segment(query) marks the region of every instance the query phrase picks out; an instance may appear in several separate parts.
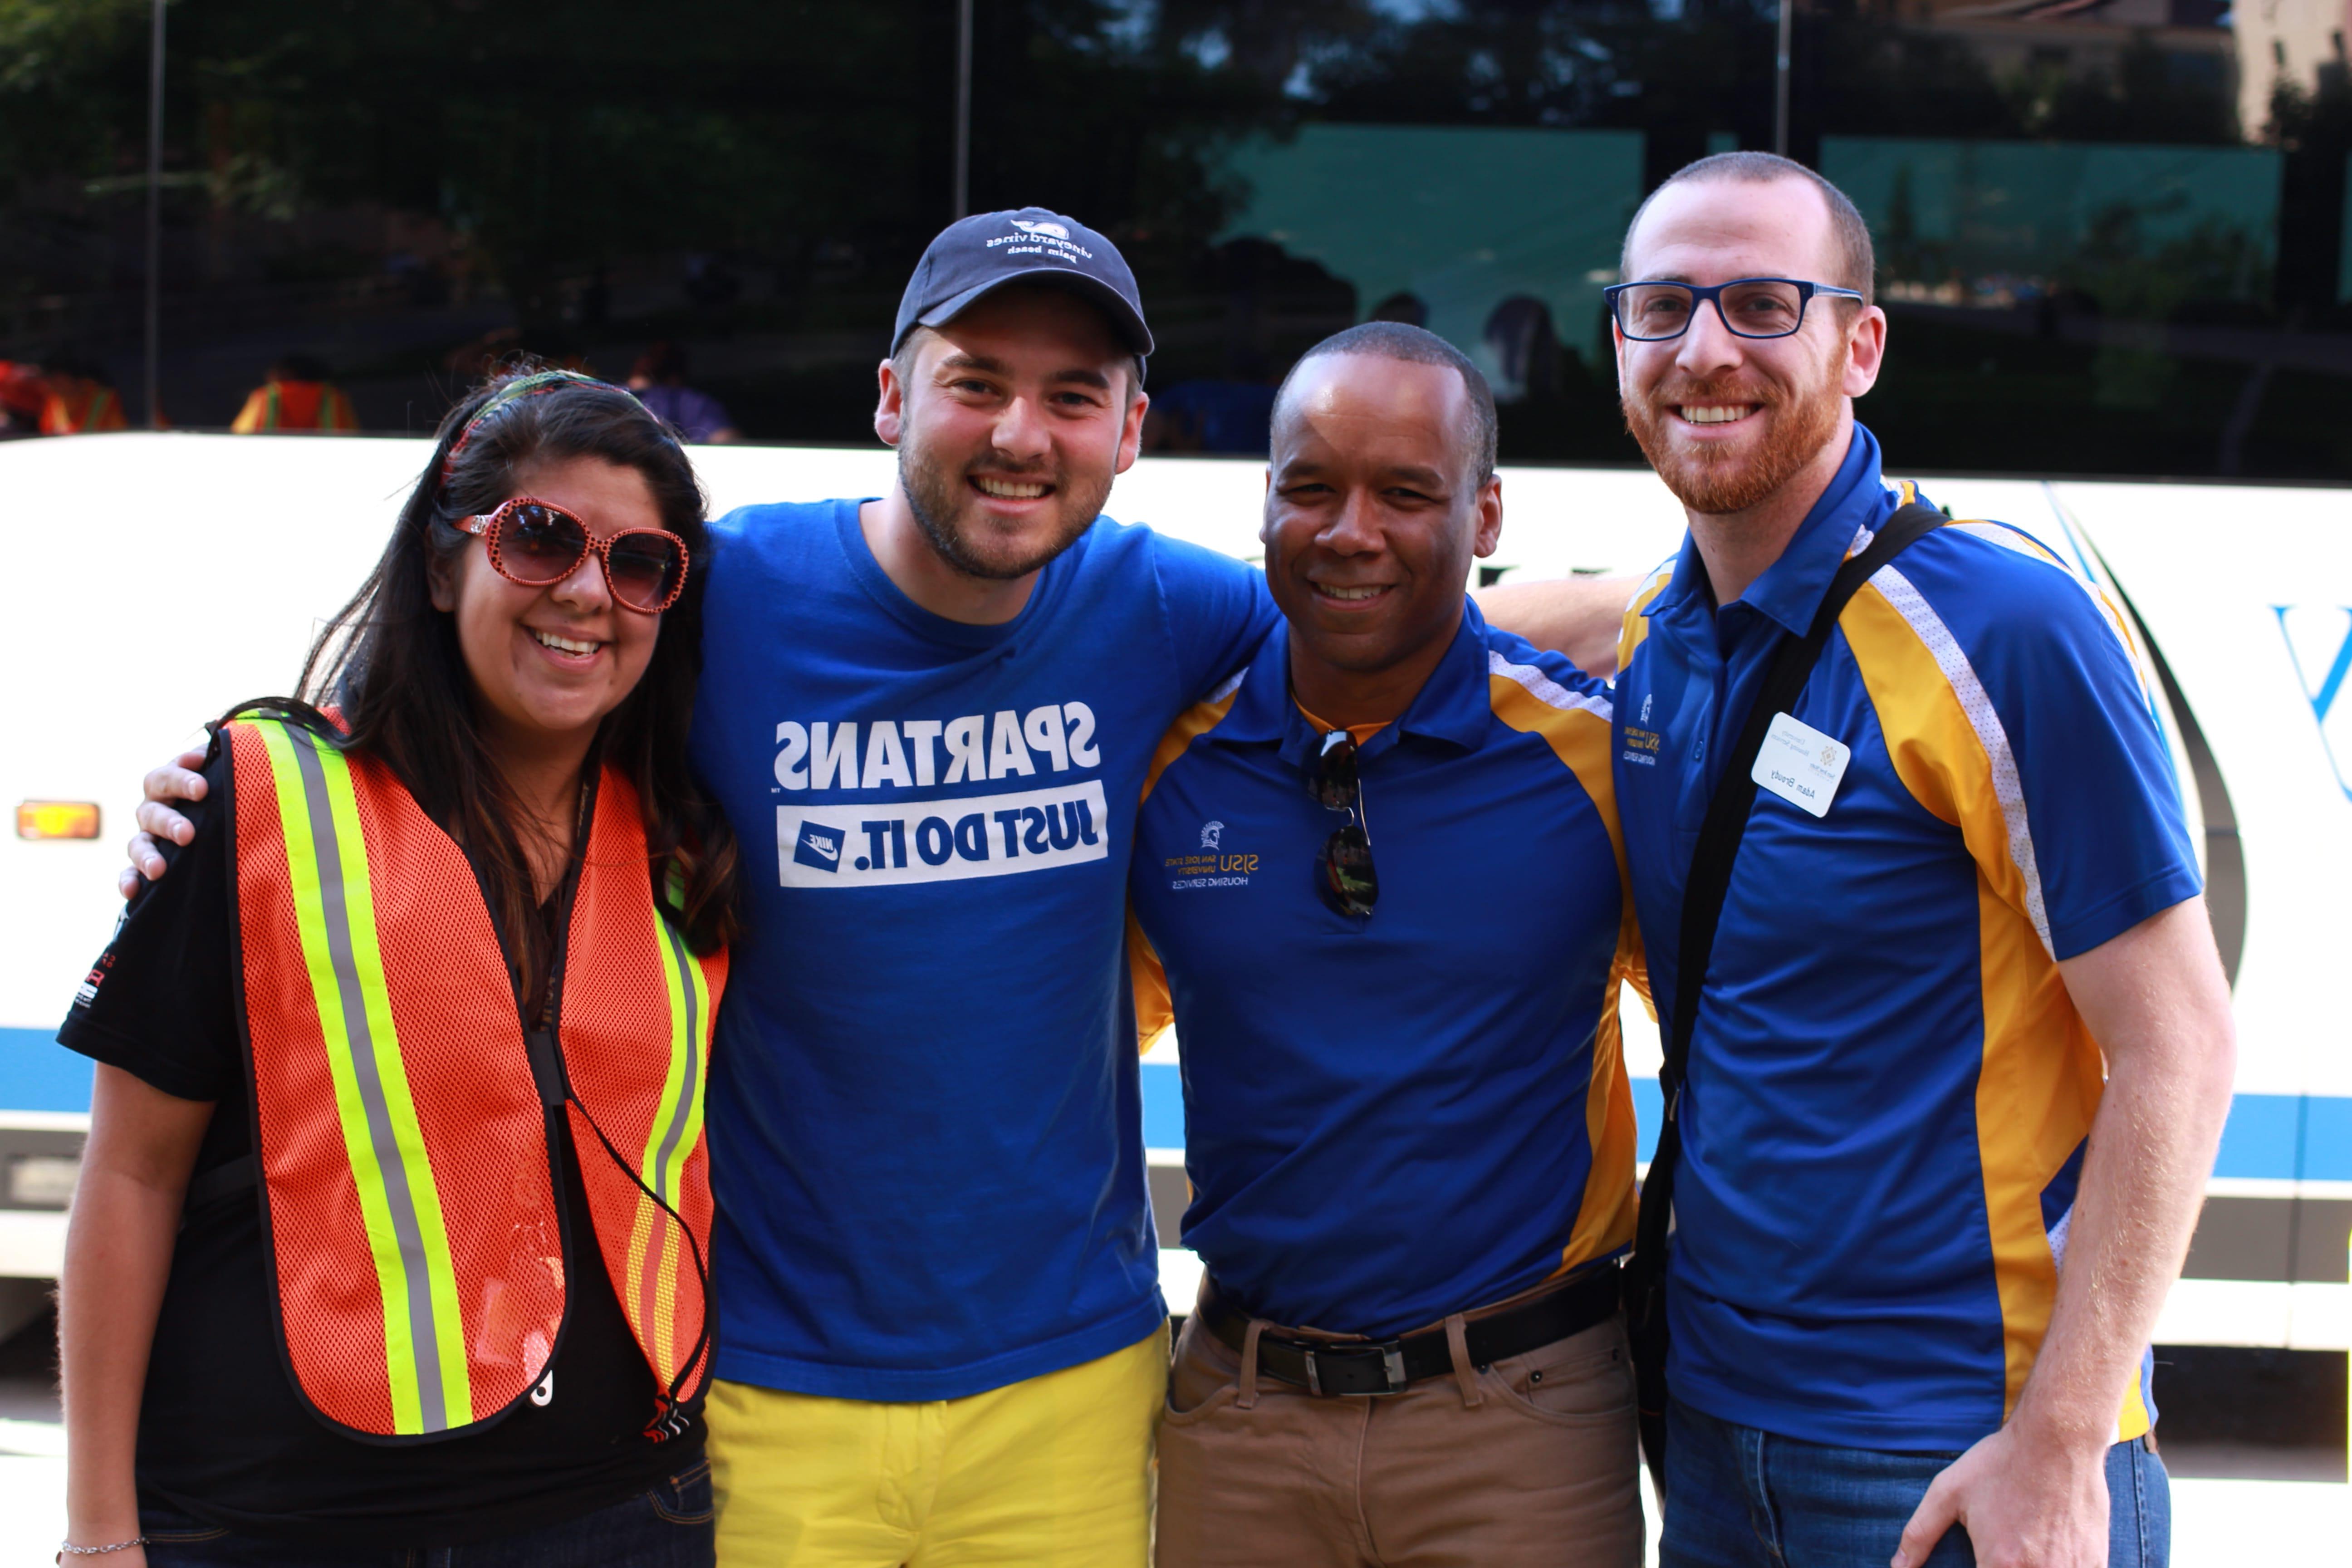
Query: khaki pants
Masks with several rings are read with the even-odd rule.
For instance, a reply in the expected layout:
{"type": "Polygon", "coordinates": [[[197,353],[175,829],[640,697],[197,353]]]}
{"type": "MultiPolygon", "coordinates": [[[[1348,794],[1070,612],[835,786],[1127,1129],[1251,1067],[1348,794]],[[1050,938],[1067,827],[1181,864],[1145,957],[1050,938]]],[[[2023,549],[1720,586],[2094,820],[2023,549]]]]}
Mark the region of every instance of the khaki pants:
{"type": "Polygon", "coordinates": [[[1180,1339],[1160,1441],[1157,1568],[1640,1568],[1643,1553],[1633,1382],[1622,1318],[1482,1369],[1469,1366],[1458,1330],[1454,1335],[1454,1376],[1425,1379],[1391,1396],[1326,1398],[1255,1373],[1254,1343],[1237,1354],[1193,1316],[1180,1339]]]}

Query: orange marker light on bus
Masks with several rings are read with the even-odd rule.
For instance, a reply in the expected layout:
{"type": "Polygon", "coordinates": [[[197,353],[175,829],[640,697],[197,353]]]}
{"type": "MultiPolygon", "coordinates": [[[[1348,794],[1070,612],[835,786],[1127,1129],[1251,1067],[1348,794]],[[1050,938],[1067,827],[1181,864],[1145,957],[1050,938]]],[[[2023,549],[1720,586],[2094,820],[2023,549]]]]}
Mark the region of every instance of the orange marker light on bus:
{"type": "Polygon", "coordinates": [[[24,801],[16,807],[16,836],[26,840],[67,839],[96,839],[100,833],[100,811],[97,803],[57,801],[24,801]]]}

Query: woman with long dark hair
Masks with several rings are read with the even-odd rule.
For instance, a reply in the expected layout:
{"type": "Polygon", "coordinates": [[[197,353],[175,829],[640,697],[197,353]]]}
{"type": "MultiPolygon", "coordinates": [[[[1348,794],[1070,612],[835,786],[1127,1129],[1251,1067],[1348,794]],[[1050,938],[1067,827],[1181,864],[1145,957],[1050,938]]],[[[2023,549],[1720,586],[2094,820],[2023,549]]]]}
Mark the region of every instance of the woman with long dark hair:
{"type": "Polygon", "coordinates": [[[711,1559],[711,1510],[699,1405],[711,1358],[705,1269],[710,1208],[700,1109],[709,1041],[734,928],[735,840],[685,765],[708,547],[702,493],[674,437],[625,392],[568,372],[536,371],[493,382],[455,409],[374,572],[313,646],[295,697],[245,703],[211,729],[203,829],[132,910],[87,980],[60,1038],[100,1064],[59,1299],[71,1530],[59,1559],[129,1564],[700,1564],[711,1559]]]}

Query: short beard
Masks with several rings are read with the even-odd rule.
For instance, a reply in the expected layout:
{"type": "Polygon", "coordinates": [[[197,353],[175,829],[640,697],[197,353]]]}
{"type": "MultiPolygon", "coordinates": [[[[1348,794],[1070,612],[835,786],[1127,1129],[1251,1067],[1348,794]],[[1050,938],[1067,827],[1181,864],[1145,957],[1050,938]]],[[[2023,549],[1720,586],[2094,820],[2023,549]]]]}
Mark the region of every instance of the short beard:
{"type": "Polygon", "coordinates": [[[964,488],[962,473],[949,475],[940,466],[925,460],[917,445],[902,443],[898,449],[899,480],[915,520],[940,557],[960,574],[984,581],[1014,581],[1036,573],[1075,543],[1096,521],[1110,491],[1108,480],[1091,496],[1073,489],[1059,474],[1053,478],[1055,499],[1061,502],[1061,531],[1040,551],[1023,556],[989,555],[962,525],[962,512],[973,504],[964,488]]]}
{"type": "Polygon", "coordinates": [[[1677,390],[1674,398],[1643,401],[1629,391],[1620,398],[1626,426],[1667,488],[1690,510],[1707,517],[1744,513],[1766,500],[1815,458],[1837,432],[1842,394],[1833,384],[1791,399],[1771,386],[1722,390],[1704,383],[1677,390]],[[1755,416],[1772,421],[1765,440],[1752,458],[1736,466],[1704,448],[1697,454],[1675,450],[1665,424],[1672,417],[1659,404],[1668,401],[1686,405],[1752,401],[1761,405],[1755,416]]]}

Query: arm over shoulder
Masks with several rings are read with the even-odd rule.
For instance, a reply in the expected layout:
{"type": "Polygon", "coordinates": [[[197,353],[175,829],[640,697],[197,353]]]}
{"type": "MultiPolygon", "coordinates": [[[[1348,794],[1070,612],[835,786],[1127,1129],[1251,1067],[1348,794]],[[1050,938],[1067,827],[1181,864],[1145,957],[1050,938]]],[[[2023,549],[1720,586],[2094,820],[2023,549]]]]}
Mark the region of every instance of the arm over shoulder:
{"type": "Polygon", "coordinates": [[[221,816],[230,797],[229,752],[221,745],[205,763],[206,799],[182,805],[197,828],[191,845],[160,847],[173,873],[154,883],[128,911],[86,977],[58,1037],[66,1047],[122,1069],[184,1100],[216,1100],[232,1095],[241,1072],[232,965],[239,962],[230,910],[235,836],[221,816]]]}
{"type": "Polygon", "coordinates": [[[1187,703],[1202,700],[1248,662],[1278,616],[1260,567],[1157,532],[1152,537],[1154,564],[1182,698],[1187,703]]]}

